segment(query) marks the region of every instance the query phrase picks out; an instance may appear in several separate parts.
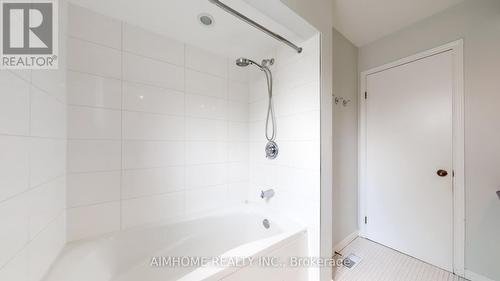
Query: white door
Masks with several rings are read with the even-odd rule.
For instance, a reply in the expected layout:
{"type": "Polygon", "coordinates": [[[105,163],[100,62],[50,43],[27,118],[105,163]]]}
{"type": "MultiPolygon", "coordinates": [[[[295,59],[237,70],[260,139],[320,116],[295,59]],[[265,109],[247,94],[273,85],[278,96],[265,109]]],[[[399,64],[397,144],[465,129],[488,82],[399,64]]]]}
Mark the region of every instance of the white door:
{"type": "Polygon", "coordinates": [[[453,271],[452,149],[452,106],[453,84],[453,53],[449,51],[375,73],[367,76],[366,125],[366,232],[367,238],[449,271],[453,271]]]}

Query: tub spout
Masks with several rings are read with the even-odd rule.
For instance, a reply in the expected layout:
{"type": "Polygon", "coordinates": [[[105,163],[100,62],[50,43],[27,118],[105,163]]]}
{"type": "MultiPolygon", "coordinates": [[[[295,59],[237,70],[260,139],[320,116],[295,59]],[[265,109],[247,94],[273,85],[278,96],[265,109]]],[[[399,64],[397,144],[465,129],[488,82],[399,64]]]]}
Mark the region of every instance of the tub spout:
{"type": "Polygon", "coordinates": [[[273,197],[275,193],[273,189],[270,189],[261,191],[261,193],[260,197],[263,199],[269,199],[273,197]]]}

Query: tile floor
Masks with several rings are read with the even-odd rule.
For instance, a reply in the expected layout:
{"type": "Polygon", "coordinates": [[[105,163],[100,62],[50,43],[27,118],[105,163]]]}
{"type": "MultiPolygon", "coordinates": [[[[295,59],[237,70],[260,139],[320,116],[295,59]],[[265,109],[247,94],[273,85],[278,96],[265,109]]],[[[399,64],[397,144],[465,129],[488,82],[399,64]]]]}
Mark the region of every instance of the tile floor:
{"type": "Polygon", "coordinates": [[[336,269],[335,281],[466,281],[466,280],[451,273],[394,250],[379,244],[363,238],[357,238],[340,252],[344,257],[352,253],[362,258],[358,265],[351,269],[342,266],[336,269]]]}

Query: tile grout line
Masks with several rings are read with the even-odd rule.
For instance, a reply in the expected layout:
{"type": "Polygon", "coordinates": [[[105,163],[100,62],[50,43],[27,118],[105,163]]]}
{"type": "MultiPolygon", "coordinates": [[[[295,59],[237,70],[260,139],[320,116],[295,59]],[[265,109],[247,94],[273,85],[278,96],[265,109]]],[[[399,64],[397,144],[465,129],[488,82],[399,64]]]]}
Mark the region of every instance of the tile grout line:
{"type": "Polygon", "coordinates": [[[63,173],[57,176],[53,177],[38,184],[34,186],[31,186],[31,167],[29,167],[28,170],[28,175],[30,178],[28,179],[29,187],[26,189],[13,195],[0,200],[0,204],[2,204],[10,200],[15,200],[20,198],[17,197],[20,197],[39,188],[56,181],[66,176],[66,172],[63,173]]]}

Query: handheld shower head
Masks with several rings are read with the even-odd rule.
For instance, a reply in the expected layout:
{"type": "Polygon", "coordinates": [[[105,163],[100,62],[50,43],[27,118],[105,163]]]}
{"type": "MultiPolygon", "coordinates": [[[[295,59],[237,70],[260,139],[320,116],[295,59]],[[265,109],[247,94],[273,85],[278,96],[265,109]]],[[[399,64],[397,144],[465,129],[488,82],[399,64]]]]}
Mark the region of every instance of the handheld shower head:
{"type": "Polygon", "coordinates": [[[267,81],[268,95],[269,98],[268,101],[267,113],[265,129],[265,135],[268,142],[265,149],[267,158],[272,159],[276,158],[278,153],[278,149],[277,145],[274,140],[276,136],[276,122],[273,105],[272,98],[273,81],[272,80],[272,72],[269,66],[273,65],[275,61],[273,58],[267,59],[262,60],[261,65],[252,60],[244,57],[241,57],[236,60],[236,65],[240,67],[245,67],[250,65],[254,65],[258,67],[265,75],[267,81]],[[271,125],[271,134],[268,129],[271,125]]]}
{"type": "Polygon", "coordinates": [[[241,67],[245,67],[251,65],[255,65],[261,69],[262,70],[263,66],[250,59],[241,57],[236,60],[236,65],[241,67]]]}
{"type": "Polygon", "coordinates": [[[250,60],[246,58],[241,57],[236,60],[236,65],[241,67],[245,67],[249,65],[250,64],[250,60]]]}

